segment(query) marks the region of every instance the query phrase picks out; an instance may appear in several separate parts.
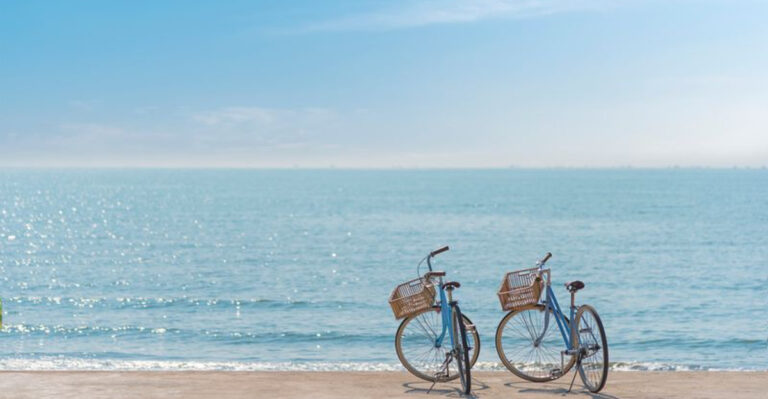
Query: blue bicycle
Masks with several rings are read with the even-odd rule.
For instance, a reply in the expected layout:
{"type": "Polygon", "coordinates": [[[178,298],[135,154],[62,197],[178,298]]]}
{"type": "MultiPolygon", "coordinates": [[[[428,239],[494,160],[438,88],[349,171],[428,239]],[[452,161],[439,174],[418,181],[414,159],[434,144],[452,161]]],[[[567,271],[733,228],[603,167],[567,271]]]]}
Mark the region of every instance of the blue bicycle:
{"type": "Polygon", "coordinates": [[[397,319],[404,318],[397,331],[395,339],[395,347],[399,360],[408,371],[420,378],[434,383],[447,381],[460,378],[463,392],[469,395],[471,387],[471,368],[477,360],[480,349],[479,335],[469,318],[462,314],[457,301],[453,300],[452,295],[453,290],[460,287],[459,282],[443,282],[445,271],[433,271],[431,261],[434,256],[449,250],[447,246],[431,252],[417,264],[417,274],[422,263],[426,261],[429,271],[422,277],[399,285],[393,292],[389,302],[397,319]],[[435,303],[436,293],[439,300],[435,303]]]}
{"type": "Polygon", "coordinates": [[[542,267],[552,255],[548,253],[534,268],[507,273],[498,294],[503,308],[510,312],[500,321],[496,334],[496,346],[498,354],[504,365],[515,375],[533,382],[544,382],[554,380],[564,375],[575,365],[584,385],[593,393],[599,392],[606,384],[609,362],[607,340],[601,319],[594,308],[588,305],[575,306],[575,293],[586,285],[577,280],[565,284],[571,296],[569,318],[563,314],[551,286],[551,271],[542,267]],[[546,293],[544,301],[539,301],[543,289],[546,293]]]}

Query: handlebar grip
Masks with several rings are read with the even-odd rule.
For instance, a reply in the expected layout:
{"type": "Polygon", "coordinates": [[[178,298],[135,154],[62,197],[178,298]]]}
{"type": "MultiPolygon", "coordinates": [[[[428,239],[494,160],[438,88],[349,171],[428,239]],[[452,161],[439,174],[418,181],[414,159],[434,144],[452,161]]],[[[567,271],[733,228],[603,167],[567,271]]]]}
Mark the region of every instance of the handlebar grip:
{"type": "Polygon", "coordinates": [[[431,252],[430,253],[430,257],[433,257],[441,253],[445,252],[449,250],[449,246],[445,246],[443,247],[438,249],[431,252]]]}
{"type": "Polygon", "coordinates": [[[542,265],[548,261],[552,256],[552,255],[549,251],[545,256],[540,262],[539,261],[540,265],[542,265]]]}
{"type": "Polygon", "coordinates": [[[433,276],[436,277],[442,277],[446,275],[446,272],[444,271],[434,271],[432,272],[427,272],[424,276],[425,278],[429,278],[433,276]]]}

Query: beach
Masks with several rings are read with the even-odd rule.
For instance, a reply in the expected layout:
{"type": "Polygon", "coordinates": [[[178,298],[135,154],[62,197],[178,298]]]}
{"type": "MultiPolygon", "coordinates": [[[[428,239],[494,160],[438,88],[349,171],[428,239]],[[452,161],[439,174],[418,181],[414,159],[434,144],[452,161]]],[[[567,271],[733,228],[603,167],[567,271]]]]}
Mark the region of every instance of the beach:
{"type": "MultiPolygon", "coordinates": [[[[0,373],[0,398],[214,398],[218,399],[235,398],[375,398],[460,397],[458,383],[439,384],[426,396],[431,384],[420,380],[404,372],[236,372],[216,371],[152,372],[130,371],[6,371],[0,373]]],[[[473,393],[476,398],[645,398],[725,398],[729,399],[764,398],[768,389],[768,372],[725,372],[701,371],[697,372],[611,372],[605,389],[600,394],[592,394],[584,390],[578,377],[571,393],[566,394],[572,373],[552,383],[538,384],[523,381],[505,372],[478,372],[473,375],[473,393]]]]}

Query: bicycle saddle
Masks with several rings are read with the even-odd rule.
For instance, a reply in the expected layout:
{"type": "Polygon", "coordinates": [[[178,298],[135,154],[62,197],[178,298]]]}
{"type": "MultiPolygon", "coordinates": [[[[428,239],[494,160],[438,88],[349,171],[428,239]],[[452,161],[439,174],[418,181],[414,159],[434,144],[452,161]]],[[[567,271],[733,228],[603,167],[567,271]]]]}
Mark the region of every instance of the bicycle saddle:
{"type": "Polygon", "coordinates": [[[442,286],[443,289],[454,288],[458,288],[461,286],[459,282],[451,281],[444,283],[442,286]]]}
{"type": "Polygon", "coordinates": [[[579,280],[577,280],[566,283],[566,288],[571,292],[575,292],[585,287],[585,283],[579,280]]]}

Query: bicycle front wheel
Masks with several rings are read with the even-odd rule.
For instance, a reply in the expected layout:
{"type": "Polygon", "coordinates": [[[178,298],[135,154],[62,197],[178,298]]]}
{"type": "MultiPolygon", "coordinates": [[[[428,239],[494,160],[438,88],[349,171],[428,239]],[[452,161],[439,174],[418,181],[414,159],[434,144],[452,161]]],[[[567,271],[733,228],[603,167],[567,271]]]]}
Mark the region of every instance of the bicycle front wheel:
{"type": "Polygon", "coordinates": [[[578,370],[583,382],[590,392],[596,393],[603,389],[607,379],[609,363],[607,340],[601,319],[594,308],[588,305],[582,305],[577,312],[575,319],[575,323],[578,332],[574,331],[574,340],[578,340],[578,348],[583,351],[581,365],[578,370]]]}
{"type": "Polygon", "coordinates": [[[459,321],[463,319],[459,306],[455,306],[454,318],[453,323],[455,334],[454,332],[455,355],[463,393],[469,396],[471,389],[471,365],[469,355],[470,346],[468,346],[467,329],[464,323],[459,321]]]}
{"type": "Polygon", "coordinates": [[[545,332],[545,305],[537,305],[533,307],[509,312],[500,322],[496,332],[495,342],[497,351],[501,361],[512,373],[519,377],[532,382],[545,382],[554,380],[569,372],[575,361],[575,356],[566,356],[561,359],[561,352],[566,346],[558,327],[553,310],[549,308],[549,322],[545,332]],[[540,342],[535,341],[544,333],[540,342]]]}
{"type": "MultiPolygon", "coordinates": [[[[442,365],[453,349],[450,344],[450,339],[447,331],[443,343],[439,347],[435,345],[435,341],[442,331],[442,317],[439,306],[435,306],[412,316],[405,318],[401,323],[396,333],[395,342],[396,353],[400,361],[409,372],[421,379],[432,382],[443,382],[459,378],[458,367],[455,361],[450,363],[447,376],[435,377],[442,371],[442,365]]],[[[477,360],[480,350],[480,338],[475,328],[467,330],[470,364],[474,365],[477,360]]],[[[461,318],[465,327],[472,324],[469,318],[462,314],[461,318]]]]}

